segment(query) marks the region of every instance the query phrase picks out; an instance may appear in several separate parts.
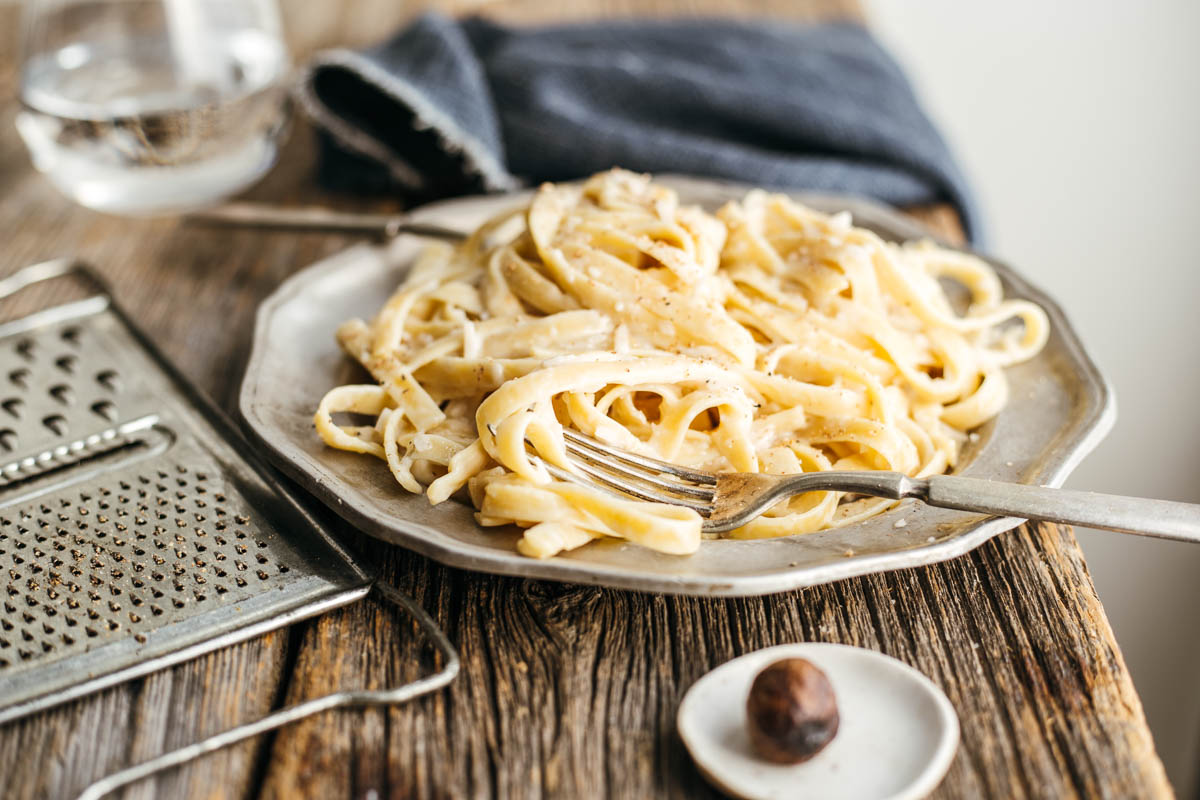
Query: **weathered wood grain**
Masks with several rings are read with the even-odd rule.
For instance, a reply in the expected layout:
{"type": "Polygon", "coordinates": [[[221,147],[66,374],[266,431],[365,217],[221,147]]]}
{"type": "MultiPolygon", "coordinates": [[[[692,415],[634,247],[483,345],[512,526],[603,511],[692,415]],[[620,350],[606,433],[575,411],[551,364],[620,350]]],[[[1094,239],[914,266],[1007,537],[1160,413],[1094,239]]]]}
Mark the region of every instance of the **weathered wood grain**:
{"type": "MultiPolygon", "coordinates": [[[[283,799],[306,789],[314,796],[357,797],[369,786],[384,796],[441,797],[717,796],[701,780],[674,732],[673,717],[683,693],[704,671],[759,647],[794,641],[832,641],[873,648],[911,663],[944,688],[963,721],[963,745],[937,797],[1152,797],[1170,794],[1140,714],[1138,701],[1074,540],[1069,530],[1038,524],[1006,534],[969,555],[935,567],[894,572],[765,598],[719,599],[677,598],[459,573],[400,550],[384,551],[386,575],[425,604],[453,639],[464,661],[461,676],[446,694],[387,712],[348,712],[304,722],[277,735],[262,796],[283,799]]],[[[407,624],[393,627],[383,611],[366,604],[330,615],[304,633],[288,696],[294,701],[321,693],[333,678],[353,685],[394,679],[396,665],[418,661],[423,646],[407,624]]]]}
{"type": "MultiPolygon", "coordinates": [[[[1137,698],[1071,532],[1051,526],[1024,526],[953,562],[763,598],[687,599],[492,577],[446,569],[418,556],[364,540],[339,523],[331,522],[435,615],[463,656],[463,672],[450,690],[393,710],[333,712],[134,788],[130,797],[713,797],[683,750],[672,724],[679,699],[696,677],[731,657],[768,645],[801,640],[835,641],[878,649],[913,664],[945,689],[961,717],[964,742],[938,797],[1168,797],[1170,793],[1137,698]]],[[[431,659],[411,622],[391,609],[367,602],[0,728],[0,797],[67,798],[97,776],[290,703],[342,687],[387,685],[413,678],[431,659]]],[[[172,220],[128,220],[101,216],[70,205],[32,172],[12,126],[15,104],[3,102],[0,116],[0,274],[66,252],[96,263],[120,298],[183,371],[227,408],[232,408],[256,305],[283,277],[347,244],[337,237],[192,230],[172,220]]],[[[859,15],[854,0],[651,0],[594,0],[548,8],[535,0],[439,3],[453,11],[479,11],[517,22],[632,13],[777,13],[809,19],[859,15]]],[[[283,2],[297,60],[316,47],[375,41],[416,9],[386,0],[329,3],[283,2]]],[[[251,195],[280,202],[335,202],[348,208],[385,203],[321,195],[311,184],[312,144],[301,124],[277,170],[251,195]]],[[[0,5],[0,97],[15,95],[15,7],[0,5]]],[[[945,235],[956,231],[951,210],[923,209],[919,217],[945,235]]]]}

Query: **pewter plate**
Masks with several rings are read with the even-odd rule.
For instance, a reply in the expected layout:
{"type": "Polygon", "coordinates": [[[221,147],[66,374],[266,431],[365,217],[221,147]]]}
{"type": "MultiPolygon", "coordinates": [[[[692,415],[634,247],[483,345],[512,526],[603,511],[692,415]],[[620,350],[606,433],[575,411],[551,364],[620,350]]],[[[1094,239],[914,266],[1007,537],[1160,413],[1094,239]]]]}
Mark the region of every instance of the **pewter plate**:
{"type": "MultiPolygon", "coordinates": [[[[310,418],[327,389],[361,377],[361,371],[338,349],[333,332],[345,318],[372,316],[394,289],[422,241],[403,236],[386,247],[357,246],[311,266],[286,281],[261,305],[239,410],[270,459],[346,519],[372,535],[416,551],[450,566],[493,573],[677,594],[737,596],[766,594],[875,572],[928,564],[961,555],[1021,521],[908,504],[862,523],[837,530],[765,540],[712,540],[691,556],[670,556],[616,540],[595,542],[576,551],[546,560],[531,560],[515,552],[516,530],[477,527],[470,508],[452,501],[431,507],[425,498],[402,491],[379,460],[326,448],[314,431],[310,418]]],[[[974,477],[1057,486],[1111,428],[1116,410],[1109,386],[1086,353],[1060,308],[1046,295],[1005,265],[993,261],[1009,295],[1031,299],[1047,310],[1053,328],[1047,347],[1036,359],[1009,370],[1012,397],[1003,412],[980,430],[980,440],[966,449],[958,472],[974,477]]],[[[897,213],[862,199],[799,194],[798,200],[827,211],[850,210],[856,222],[894,240],[928,237],[928,233],[897,213]]],[[[425,207],[413,214],[419,221],[468,230],[507,207],[526,202],[527,194],[458,199],[425,207]]],[[[668,178],[685,200],[713,208],[743,193],[746,187],[685,178],[668,178]]]]}

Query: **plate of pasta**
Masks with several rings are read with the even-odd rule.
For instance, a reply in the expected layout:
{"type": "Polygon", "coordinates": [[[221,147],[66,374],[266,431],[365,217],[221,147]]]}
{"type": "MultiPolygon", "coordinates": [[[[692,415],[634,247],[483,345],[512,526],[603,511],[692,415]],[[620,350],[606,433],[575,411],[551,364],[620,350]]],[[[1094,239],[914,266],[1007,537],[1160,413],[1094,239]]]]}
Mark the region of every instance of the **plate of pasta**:
{"type": "Polygon", "coordinates": [[[294,274],[261,306],[239,404],[247,425],[275,463],[360,529],[453,566],[498,573],[663,592],[720,595],[760,594],[950,558],[1017,524],[1016,520],[828,492],[801,494],[720,538],[701,533],[702,518],[692,509],[647,502],[551,475],[545,463],[571,469],[562,436],[572,430],[643,455],[702,470],[775,473],[883,469],[921,476],[945,472],[1056,486],[1109,429],[1115,414],[1111,392],[1058,307],[1043,292],[998,262],[940,243],[899,213],[857,198],[788,194],[676,176],[653,177],[614,169],[577,183],[545,185],[527,193],[450,200],[419,209],[413,218],[466,233],[458,245],[404,236],[384,245],[354,247],[294,274]]]}

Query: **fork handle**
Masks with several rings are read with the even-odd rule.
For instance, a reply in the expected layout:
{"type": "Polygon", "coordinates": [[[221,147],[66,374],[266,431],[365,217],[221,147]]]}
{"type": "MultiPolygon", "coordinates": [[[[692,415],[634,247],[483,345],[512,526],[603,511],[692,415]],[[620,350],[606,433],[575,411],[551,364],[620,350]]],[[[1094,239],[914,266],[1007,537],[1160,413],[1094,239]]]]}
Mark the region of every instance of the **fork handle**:
{"type": "Polygon", "coordinates": [[[927,479],[928,489],[920,498],[929,505],[1001,516],[1018,517],[1200,543],[1200,505],[1178,502],[1113,495],[992,481],[958,476],[932,476],[927,479]]]}

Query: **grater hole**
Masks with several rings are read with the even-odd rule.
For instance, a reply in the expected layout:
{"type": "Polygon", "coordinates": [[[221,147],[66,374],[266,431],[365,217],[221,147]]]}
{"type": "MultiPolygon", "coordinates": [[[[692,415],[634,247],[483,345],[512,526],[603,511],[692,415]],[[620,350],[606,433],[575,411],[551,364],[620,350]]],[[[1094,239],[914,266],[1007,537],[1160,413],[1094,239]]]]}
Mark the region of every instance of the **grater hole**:
{"type": "Polygon", "coordinates": [[[78,357],[72,354],[66,354],[57,358],[54,363],[62,371],[68,374],[73,374],[76,370],[78,362],[78,357]]]}
{"type": "Polygon", "coordinates": [[[79,346],[82,332],[78,326],[68,326],[61,331],[60,336],[63,341],[73,346],[79,346]]]}
{"type": "Polygon", "coordinates": [[[120,390],[120,376],[116,371],[111,369],[99,372],[96,376],[96,382],[105,389],[111,392],[116,392],[120,390]]]}
{"type": "Polygon", "coordinates": [[[10,428],[0,429],[0,448],[7,452],[12,452],[17,449],[19,442],[19,438],[16,432],[10,428]]]}
{"type": "Polygon", "coordinates": [[[49,395],[56,401],[65,406],[69,406],[73,405],[75,398],[74,393],[70,386],[63,384],[56,384],[49,389],[49,395]]]}
{"type": "Polygon", "coordinates": [[[29,338],[22,338],[16,342],[14,349],[16,353],[26,360],[32,361],[34,358],[36,346],[34,341],[29,338]]]}
{"type": "Polygon", "coordinates": [[[23,400],[17,397],[11,397],[0,402],[0,407],[11,417],[19,419],[22,415],[24,404],[23,400]]]}
{"type": "Polygon", "coordinates": [[[10,372],[8,376],[10,383],[21,388],[27,388],[31,372],[28,368],[19,368],[10,372]]]}
{"type": "Polygon", "coordinates": [[[68,430],[68,424],[66,419],[60,415],[55,414],[44,417],[42,421],[44,426],[49,429],[58,436],[65,436],[68,430]]]}
{"type": "Polygon", "coordinates": [[[95,402],[91,405],[91,409],[94,413],[107,421],[112,422],[116,420],[118,415],[116,405],[107,400],[103,400],[95,402]]]}

